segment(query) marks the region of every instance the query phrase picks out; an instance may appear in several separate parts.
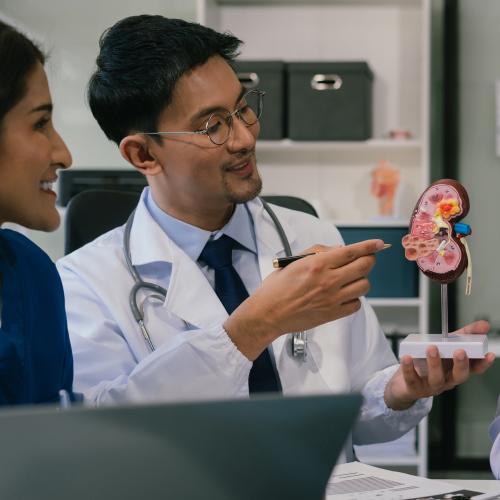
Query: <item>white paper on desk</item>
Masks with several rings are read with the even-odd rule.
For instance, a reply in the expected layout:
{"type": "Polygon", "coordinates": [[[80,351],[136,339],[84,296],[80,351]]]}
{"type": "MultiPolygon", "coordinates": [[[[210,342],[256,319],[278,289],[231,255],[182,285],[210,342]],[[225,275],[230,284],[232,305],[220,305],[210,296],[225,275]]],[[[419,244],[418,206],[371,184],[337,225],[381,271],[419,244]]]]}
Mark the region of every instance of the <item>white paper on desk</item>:
{"type": "Polygon", "coordinates": [[[358,500],[362,499],[393,500],[404,500],[443,494],[456,491],[460,489],[455,485],[448,483],[397,472],[390,471],[357,462],[337,465],[329,481],[326,492],[326,500],[358,500]]]}

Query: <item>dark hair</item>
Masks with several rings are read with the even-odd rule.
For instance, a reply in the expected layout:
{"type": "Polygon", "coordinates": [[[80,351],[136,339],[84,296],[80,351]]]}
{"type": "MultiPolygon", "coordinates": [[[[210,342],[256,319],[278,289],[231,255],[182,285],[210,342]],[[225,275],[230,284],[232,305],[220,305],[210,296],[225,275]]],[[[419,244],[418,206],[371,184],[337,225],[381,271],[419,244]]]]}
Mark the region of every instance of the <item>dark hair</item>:
{"type": "Polygon", "coordinates": [[[10,26],[1,21],[0,22],[0,124],[8,111],[16,105],[24,96],[26,92],[26,81],[28,76],[34,68],[37,62],[44,64],[45,60],[45,56],[37,46],[24,35],[11,26],[10,26]]]}
{"type": "Polygon", "coordinates": [[[107,137],[117,143],[132,131],[156,131],[158,120],[165,107],[170,104],[174,87],[181,76],[188,71],[204,63],[212,56],[219,55],[230,63],[235,59],[241,41],[230,34],[217,32],[204,26],[178,19],[170,19],[157,15],[140,15],[123,19],[104,32],[99,42],[100,52],[96,60],[97,68],[89,81],[88,90],[88,100],[93,114],[107,137]]]}

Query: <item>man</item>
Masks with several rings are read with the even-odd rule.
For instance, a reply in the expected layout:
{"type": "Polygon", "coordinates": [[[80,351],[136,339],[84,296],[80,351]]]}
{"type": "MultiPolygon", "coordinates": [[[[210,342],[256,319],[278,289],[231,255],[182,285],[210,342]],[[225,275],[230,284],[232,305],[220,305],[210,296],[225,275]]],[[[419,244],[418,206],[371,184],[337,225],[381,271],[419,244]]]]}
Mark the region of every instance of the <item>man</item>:
{"type": "MultiPolygon", "coordinates": [[[[273,222],[260,201],[261,181],[254,156],[263,96],[257,91],[246,94],[230,65],[240,44],[238,39],[192,23],[155,16],[138,16],[124,19],[107,31],[101,40],[97,68],[89,83],[89,101],[93,114],[108,137],[119,145],[122,156],[148,178],[149,188],[144,191],[125,240],[130,242],[130,266],[124,253],[124,228],[117,228],[58,262],[68,301],[68,318],[75,360],[75,387],[96,405],[130,401],[173,400],[246,396],[250,393],[276,391],[286,394],[362,392],[366,400],[353,436],[355,445],[394,439],[413,427],[431,409],[430,397],[467,380],[470,371],[483,372],[492,362],[491,357],[470,366],[463,350],[457,352],[452,369],[444,371],[436,349],[429,350],[427,378],[418,377],[410,357],[405,357],[398,368],[373,312],[362,296],[369,290],[367,276],[383,243],[377,239],[342,248],[339,233],[332,225],[305,214],[274,207],[294,253],[318,252],[273,273],[272,258],[285,252],[273,222]],[[166,288],[166,297],[154,300],[159,290],[141,290],[131,302],[138,316],[143,308],[147,330],[139,327],[129,305],[129,294],[137,279],[166,288]],[[290,352],[289,333],[308,329],[308,356],[304,359],[294,358],[290,352]]],[[[468,328],[484,334],[488,326],[483,321],[468,328]]]]}

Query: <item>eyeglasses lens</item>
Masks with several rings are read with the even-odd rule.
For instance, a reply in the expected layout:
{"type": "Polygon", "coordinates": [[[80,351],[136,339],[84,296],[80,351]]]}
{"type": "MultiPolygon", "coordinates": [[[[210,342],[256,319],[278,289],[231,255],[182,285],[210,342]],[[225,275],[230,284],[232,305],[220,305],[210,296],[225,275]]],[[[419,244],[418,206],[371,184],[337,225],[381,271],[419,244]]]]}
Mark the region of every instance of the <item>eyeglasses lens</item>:
{"type": "MultiPolygon", "coordinates": [[[[215,113],[211,115],[206,125],[206,129],[209,137],[212,142],[217,145],[223,145],[227,140],[231,130],[233,118],[229,112],[225,113],[215,113]]],[[[260,118],[262,111],[262,95],[257,92],[249,92],[240,101],[236,115],[248,126],[255,124],[260,118]]]]}
{"type": "Polygon", "coordinates": [[[206,125],[207,132],[210,139],[214,144],[218,145],[222,145],[228,139],[230,131],[230,125],[231,117],[229,113],[223,115],[219,113],[214,113],[216,114],[211,115],[206,125]]]}
{"type": "Polygon", "coordinates": [[[239,106],[239,114],[242,120],[248,125],[252,125],[256,123],[260,117],[262,110],[262,95],[257,92],[248,92],[243,98],[239,106]]]}

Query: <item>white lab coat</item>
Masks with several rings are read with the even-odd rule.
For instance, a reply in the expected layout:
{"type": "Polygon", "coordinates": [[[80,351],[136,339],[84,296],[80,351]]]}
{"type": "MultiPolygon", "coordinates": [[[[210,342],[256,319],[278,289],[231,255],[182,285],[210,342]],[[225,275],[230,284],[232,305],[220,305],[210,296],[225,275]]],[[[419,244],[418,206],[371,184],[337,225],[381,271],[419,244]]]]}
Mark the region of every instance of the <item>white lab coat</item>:
{"type": "MultiPolygon", "coordinates": [[[[97,405],[132,402],[213,399],[248,396],[248,376],[252,363],[239,352],[222,327],[227,313],[202,271],[160,228],[148,212],[142,197],[137,208],[130,240],[132,261],[144,279],[169,288],[165,302],[147,301],[145,305],[146,323],[157,351],[150,353],[129,307],[129,292],[134,283],[125,263],[122,244],[124,227],[116,228],[59,261],[58,265],[65,291],[69,328],[75,361],[75,391],[83,392],[87,401],[97,405]],[[169,286],[162,280],[162,265],[173,263],[169,286]]],[[[320,326],[309,332],[309,350],[306,362],[291,357],[289,335],[278,338],[272,346],[285,395],[322,393],[363,392],[366,400],[353,436],[355,445],[395,439],[415,425],[430,409],[431,399],[421,400],[407,411],[397,412],[388,409],[383,402],[383,392],[387,381],[398,367],[372,309],[363,298],[362,308],[354,315],[320,326]]],[[[298,253],[314,244],[339,245],[342,241],[338,231],[329,223],[305,214],[279,207],[273,207],[288,237],[293,252],[298,253]]],[[[284,255],[283,246],[275,227],[258,199],[247,203],[255,225],[260,271],[263,279],[273,271],[272,260],[277,255],[284,255]]]]}

